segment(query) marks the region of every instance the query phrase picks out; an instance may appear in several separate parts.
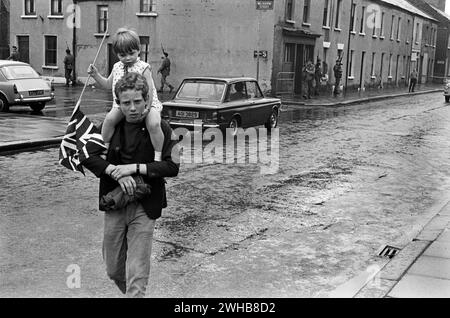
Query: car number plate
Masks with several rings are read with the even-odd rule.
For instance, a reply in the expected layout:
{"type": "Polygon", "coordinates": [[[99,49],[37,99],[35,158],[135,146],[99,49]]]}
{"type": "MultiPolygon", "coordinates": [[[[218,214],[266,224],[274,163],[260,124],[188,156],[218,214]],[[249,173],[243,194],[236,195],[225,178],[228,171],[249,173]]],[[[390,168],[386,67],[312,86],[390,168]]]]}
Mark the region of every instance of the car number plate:
{"type": "Polygon", "coordinates": [[[42,90],[37,90],[33,91],[29,91],[29,95],[31,96],[42,95],[44,94],[44,91],[42,90]]]}
{"type": "Polygon", "coordinates": [[[199,112],[187,111],[183,111],[178,110],[176,111],[176,115],[177,117],[190,118],[199,118],[199,112]]]}

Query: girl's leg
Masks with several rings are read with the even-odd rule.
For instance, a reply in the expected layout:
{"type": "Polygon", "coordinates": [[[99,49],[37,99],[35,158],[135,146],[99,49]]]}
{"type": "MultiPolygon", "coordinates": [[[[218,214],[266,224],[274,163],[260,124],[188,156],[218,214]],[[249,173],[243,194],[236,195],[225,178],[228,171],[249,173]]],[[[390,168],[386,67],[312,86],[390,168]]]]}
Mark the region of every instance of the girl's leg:
{"type": "Polygon", "coordinates": [[[119,107],[113,107],[110,111],[106,116],[103,124],[101,133],[104,141],[107,148],[109,148],[109,144],[112,137],[114,133],[115,127],[120,121],[123,117],[124,116],[122,112],[119,107]]]}
{"type": "Polygon", "coordinates": [[[161,161],[161,154],[163,146],[164,140],[164,135],[161,128],[161,117],[159,111],[151,106],[150,111],[145,120],[147,128],[150,134],[151,141],[155,151],[155,156],[154,161],[161,161]]]}

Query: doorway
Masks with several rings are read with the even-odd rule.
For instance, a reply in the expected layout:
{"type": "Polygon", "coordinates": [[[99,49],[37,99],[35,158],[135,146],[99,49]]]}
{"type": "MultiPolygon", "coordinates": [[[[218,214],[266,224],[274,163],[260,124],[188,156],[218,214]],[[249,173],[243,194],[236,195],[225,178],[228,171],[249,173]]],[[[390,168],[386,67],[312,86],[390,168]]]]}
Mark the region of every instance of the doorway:
{"type": "Polygon", "coordinates": [[[108,77],[111,73],[115,63],[117,63],[119,60],[116,53],[115,52],[111,43],[109,43],[108,46],[108,77]]]}
{"type": "Polygon", "coordinates": [[[295,64],[295,69],[294,92],[296,94],[301,95],[303,91],[303,68],[308,60],[314,61],[314,46],[310,45],[298,44],[296,46],[296,52],[294,66],[295,64]]]}
{"type": "Polygon", "coordinates": [[[28,63],[30,62],[29,57],[29,36],[27,35],[20,35],[22,36],[17,36],[17,40],[19,55],[19,60],[22,62],[28,63]]]}

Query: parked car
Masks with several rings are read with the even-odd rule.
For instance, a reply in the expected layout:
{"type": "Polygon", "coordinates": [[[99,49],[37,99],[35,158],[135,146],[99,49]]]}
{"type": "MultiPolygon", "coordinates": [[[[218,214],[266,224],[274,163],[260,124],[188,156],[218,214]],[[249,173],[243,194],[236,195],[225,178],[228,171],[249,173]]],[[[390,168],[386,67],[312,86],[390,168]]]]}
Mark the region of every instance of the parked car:
{"type": "Polygon", "coordinates": [[[239,127],[245,128],[254,126],[263,125],[269,130],[277,127],[281,105],[280,99],[274,98],[268,98],[264,96],[256,80],[252,78],[240,77],[191,77],[183,80],[172,100],[163,103],[162,118],[166,120],[173,126],[195,127],[201,124],[203,128],[218,128],[222,130],[230,127],[232,133],[236,134],[239,127]]]}
{"type": "Polygon", "coordinates": [[[7,60],[0,60],[0,111],[8,111],[11,106],[18,105],[26,105],[30,106],[32,110],[37,111],[44,109],[46,103],[52,100],[54,97],[51,86],[48,82],[41,78],[37,72],[28,64],[20,62],[7,60]]]}
{"type": "Polygon", "coordinates": [[[450,102],[450,79],[445,79],[444,84],[444,92],[445,102],[450,102]]]}

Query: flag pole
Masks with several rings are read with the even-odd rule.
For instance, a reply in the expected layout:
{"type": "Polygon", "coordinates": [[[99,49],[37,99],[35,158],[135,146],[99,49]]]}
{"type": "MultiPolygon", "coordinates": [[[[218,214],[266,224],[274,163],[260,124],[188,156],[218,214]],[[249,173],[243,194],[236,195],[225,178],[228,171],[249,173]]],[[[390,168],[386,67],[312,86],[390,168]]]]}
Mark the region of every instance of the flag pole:
{"type": "MultiPolygon", "coordinates": [[[[78,109],[80,105],[82,97],[84,93],[89,81],[91,77],[91,74],[89,74],[87,79],[85,83],[82,91],[77,102],[73,111],[72,116],[73,116],[78,109]]],[[[97,59],[99,54],[107,35],[109,26],[106,28],[104,35],[93,62],[92,65],[95,65],[95,63],[97,59]]]]}

